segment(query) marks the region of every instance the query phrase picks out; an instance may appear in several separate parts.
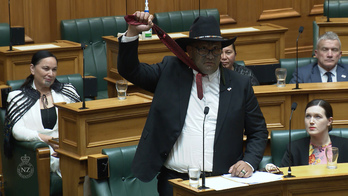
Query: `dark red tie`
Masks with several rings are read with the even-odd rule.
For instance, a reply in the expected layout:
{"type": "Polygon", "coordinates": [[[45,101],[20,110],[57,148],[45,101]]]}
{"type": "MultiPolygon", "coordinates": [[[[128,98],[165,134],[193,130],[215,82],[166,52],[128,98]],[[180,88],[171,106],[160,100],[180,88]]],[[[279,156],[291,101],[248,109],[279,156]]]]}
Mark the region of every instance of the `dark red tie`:
{"type": "MultiPolygon", "coordinates": [[[[152,28],[154,32],[155,33],[156,33],[162,42],[166,45],[168,49],[176,55],[180,60],[191,68],[197,71],[199,73],[196,75],[196,79],[197,93],[199,99],[202,99],[203,97],[202,77],[206,75],[204,73],[203,75],[194,63],[187,55],[181,47],[165,32],[159,27],[155,24],[152,28]]],[[[133,25],[138,25],[143,24],[137,21],[134,15],[127,15],[124,17],[127,23],[133,25]]]]}

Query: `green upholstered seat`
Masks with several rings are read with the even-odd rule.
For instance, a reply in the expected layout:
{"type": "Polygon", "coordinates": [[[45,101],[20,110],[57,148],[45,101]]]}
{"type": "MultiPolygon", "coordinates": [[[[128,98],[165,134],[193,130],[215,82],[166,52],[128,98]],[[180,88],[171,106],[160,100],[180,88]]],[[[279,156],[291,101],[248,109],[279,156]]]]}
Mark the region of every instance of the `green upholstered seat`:
{"type": "MultiPolygon", "coordinates": [[[[59,81],[62,83],[69,83],[73,84],[77,91],[80,96],[82,96],[83,86],[83,80],[80,74],[73,74],[69,75],[61,75],[56,77],[58,81],[59,81]]],[[[13,91],[14,90],[18,90],[23,83],[24,83],[25,79],[21,80],[11,80],[7,81],[7,85],[11,87],[13,91]]]]}
{"type": "Polygon", "coordinates": [[[348,0],[330,0],[328,5],[328,1],[326,0],[324,2],[324,16],[328,16],[328,14],[330,18],[337,18],[344,17],[348,17],[348,0]]]}
{"type": "Polygon", "coordinates": [[[131,167],[135,152],[137,146],[126,146],[128,147],[123,147],[107,149],[103,149],[101,153],[108,155],[109,163],[109,169],[110,177],[106,179],[97,180],[95,179],[91,179],[91,189],[92,195],[115,196],[154,196],[158,195],[157,190],[157,178],[155,178],[151,181],[147,183],[143,182],[136,178],[134,176],[131,171],[131,167]]]}
{"type": "Polygon", "coordinates": [[[315,53],[318,37],[319,39],[319,27],[316,22],[317,21],[313,21],[312,26],[313,24],[313,42],[312,57],[316,56],[315,55],[315,53]]]}
{"type": "MultiPolygon", "coordinates": [[[[286,84],[287,83],[289,83],[296,68],[296,58],[290,58],[288,59],[280,59],[280,67],[282,68],[286,68],[287,70],[286,84]]],[[[317,58],[307,57],[309,58],[298,58],[298,67],[300,67],[313,63],[317,62],[317,58]]],[[[348,64],[348,57],[342,56],[338,62],[339,63],[348,64]]]]}
{"type": "Polygon", "coordinates": [[[2,167],[4,179],[4,195],[39,195],[39,188],[37,168],[36,155],[36,148],[48,148],[48,145],[42,142],[21,142],[15,141],[15,147],[13,153],[13,157],[9,158],[5,158],[3,150],[4,133],[4,129],[5,109],[1,108],[0,111],[0,121],[1,125],[0,130],[1,131],[0,138],[1,147],[2,167]],[[21,166],[28,166],[27,167],[28,171],[33,171],[33,173],[29,172],[17,172],[18,167],[20,170],[21,166]],[[24,165],[25,161],[20,160],[24,158],[29,159],[25,165],[24,165]]]}
{"type": "MultiPolygon", "coordinates": [[[[290,79],[291,81],[292,76],[295,71],[296,67],[296,58],[290,58],[288,59],[280,59],[280,67],[282,68],[286,68],[287,70],[286,84],[287,83],[289,83],[290,79]]],[[[312,57],[308,58],[298,58],[298,67],[301,67],[309,64],[312,63],[316,62],[318,60],[315,58],[311,58],[312,57]]]]}
{"type": "MultiPolygon", "coordinates": [[[[266,156],[266,158],[269,162],[279,166],[284,155],[288,147],[289,139],[289,131],[287,130],[273,130],[271,133],[271,156],[266,156]]],[[[308,136],[308,134],[305,129],[299,129],[297,130],[292,130],[291,133],[291,139],[292,141],[303,138],[308,136]]],[[[329,134],[332,135],[348,138],[348,128],[337,128],[330,131],[329,134]]],[[[263,168],[266,163],[267,162],[263,162],[263,168]]]]}
{"type": "MultiPolygon", "coordinates": [[[[5,108],[0,108],[0,138],[2,167],[4,179],[4,187],[5,195],[18,195],[25,196],[40,195],[39,186],[43,186],[42,182],[39,183],[38,176],[38,172],[37,166],[38,164],[36,156],[37,156],[37,150],[40,148],[44,148],[48,149],[48,145],[46,143],[38,141],[34,142],[25,142],[15,141],[14,146],[13,157],[9,158],[5,157],[3,152],[4,130],[5,108]],[[31,169],[29,170],[34,172],[30,175],[28,173],[22,172],[18,173],[17,169],[23,168],[21,166],[31,169]],[[31,164],[23,164],[25,163],[22,159],[23,156],[31,159],[27,162],[31,164]]],[[[65,75],[57,76],[57,78],[60,82],[67,83],[72,83],[76,87],[78,92],[81,97],[82,93],[83,85],[83,80],[80,74],[73,74],[69,75],[65,75]]],[[[50,173],[49,168],[48,164],[48,171],[50,174],[50,183],[51,185],[49,189],[52,196],[58,195],[62,195],[62,179],[55,173],[50,173]]],[[[16,80],[12,81],[7,81],[7,85],[11,86],[12,90],[17,90],[23,84],[24,80],[16,80]]],[[[2,95],[2,98],[6,99],[7,96],[2,95]]],[[[48,151],[48,157],[49,155],[49,149],[48,151]]]]}
{"type": "Polygon", "coordinates": [[[9,46],[10,42],[10,28],[8,24],[9,23],[0,23],[0,46],[9,46]]]}
{"type": "Polygon", "coordinates": [[[169,12],[155,13],[154,23],[156,24],[167,33],[178,32],[189,31],[190,27],[195,19],[196,18],[200,15],[203,16],[214,16],[219,23],[220,23],[220,15],[218,9],[201,9],[200,11],[198,10],[193,10],[177,11],[169,12]]]}
{"type": "Polygon", "coordinates": [[[127,29],[127,25],[124,19],[124,16],[110,16],[108,17],[103,17],[87,18],[68,20],[61,20],[61,38],[64,40],[68,40],[80,43],[83,43],[87,45],[86,49],[84,50],[85,64],[85,74],[88,76],[95,76],[97,79],[97,99],[108,98],[107,87],[107,83],[104,79],[107,75],[107,67],[106,44],[102,37],[103,36],[112,35],[117,36],[117,33],[121,32],[125,32],[127,29]]]}

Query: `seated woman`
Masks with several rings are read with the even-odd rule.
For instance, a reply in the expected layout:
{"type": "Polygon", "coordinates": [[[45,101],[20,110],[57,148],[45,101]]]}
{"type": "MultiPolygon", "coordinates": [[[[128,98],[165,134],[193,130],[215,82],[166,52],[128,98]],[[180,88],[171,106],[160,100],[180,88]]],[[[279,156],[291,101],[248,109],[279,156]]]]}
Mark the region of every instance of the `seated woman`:
{"type": "Polygon", "coordinates": [[[59,162],[55,150],[59,146],[49,142],[50,139],[58,137],[58,118],[57,109],[53,104],[57,102],[67,102],[65,103],[79,102],[80,98],[74,86],[70,84],[64,84],[59,82],[56,77],[58,67],[57,64],[57,58],[48,51],[39,51],[34,54],[31,61],[30,70],[31,74],[27,78],[19,90],[17,90],[10,92],[7,101],[9,102],[6,115],[5,125],[5,152],[6,156],[10,157],[12,153],[11,143],[13,138],[20,141],[43,141],[49,145],[51,154],[51,172],[56,172],[60,177],[59,162]]]}
{"type": "Polygon", "coordinates": [[[224,67],[237,72],[243,75],[249,76],[251,80],[252,85],[254,86],[259,85],[259,82],[253,72],[248,68],[239,64],[235,63],[235,59],[237,54],[236,52],[235,45],[233,44],[230,45],[222,49],[221,58],[220,60],[223,67],[224,67]]]}
{"type": "MultiPolygon", "coordinates": [[[[348,139],[328,134],[332,130],[333,114],[332,108],[330,104],[324,100],[319,99],[315,99],[308,103],[305,110],[305,124],[306,130],[309,136],[292,142],[291,145],[291,152],[292,166],[326,164],[327,162],[325,154],[325,149],[328,147],[338,147],[339,151],[338,163],[348,162],[348,153],[342,153],[348,151],[348,139]]],[[[281,167],[289,166],[289,150],[284,155],[281,162],[281,167]]]]}

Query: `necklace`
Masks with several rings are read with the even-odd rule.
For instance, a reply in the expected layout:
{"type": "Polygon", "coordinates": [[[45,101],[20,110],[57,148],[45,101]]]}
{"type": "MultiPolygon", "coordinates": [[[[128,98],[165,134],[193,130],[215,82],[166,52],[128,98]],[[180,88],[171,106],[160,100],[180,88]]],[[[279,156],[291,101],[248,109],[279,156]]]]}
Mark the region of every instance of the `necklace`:
{"type": "Polygon", "coordinates": [[[47,96],[51,94],[50,92],[46,94],[42,94],[41,99],[41,101],[45,110],[46,108],[47,110],[48,102],[47,96]]]}

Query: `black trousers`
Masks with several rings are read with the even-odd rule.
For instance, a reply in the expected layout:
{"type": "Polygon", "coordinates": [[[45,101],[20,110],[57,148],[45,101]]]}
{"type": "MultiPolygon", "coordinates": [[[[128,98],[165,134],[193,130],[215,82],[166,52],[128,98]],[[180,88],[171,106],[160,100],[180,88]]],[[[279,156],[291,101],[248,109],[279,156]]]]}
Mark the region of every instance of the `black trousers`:
{"type": "Polygon", "coordinates": [[[173,186],[167,181],[170,179],[180,178],[184,180],[188,180],[189,178],[187,173],[181,173],[168,169],[167,168],[163,166],[161,169],[160,173],[157,177],[158,181],[158,185],[157,187],[159,195],[160,196],[173,196],[173,186]]]}

